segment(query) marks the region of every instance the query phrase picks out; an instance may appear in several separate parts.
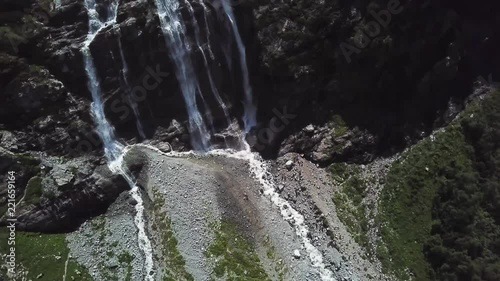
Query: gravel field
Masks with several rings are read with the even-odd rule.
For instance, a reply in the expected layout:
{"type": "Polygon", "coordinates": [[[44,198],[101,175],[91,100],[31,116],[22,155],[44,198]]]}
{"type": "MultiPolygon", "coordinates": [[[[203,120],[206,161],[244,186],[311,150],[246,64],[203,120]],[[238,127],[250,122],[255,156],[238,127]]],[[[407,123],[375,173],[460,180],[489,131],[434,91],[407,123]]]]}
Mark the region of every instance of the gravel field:
{"type": "MultiPolygon", "coordinates": [[[[214,261],[206,256],[207,249],[214,241],[214,226],[224,221],[235,223],[253,245],[266,272],[272,280],[322,280],[317,268],[313,267],[302,240],[297,234],[294,224],[284,219],[279,209],[264,193],[263,186],[252,176],[248,161],[218,155],[169,154],[144,146],[136,146],[128,150],[126,161],[130,169],[138,178],[138,184],[142,189],[148,222],[147,231],[152,241],[155,260],[155,276],[158,281],[169,269],[165,267],[165,257],[161,250],[163,230],[155,226],[159,220],[168,219],[173,233],[178,242],[176,248],[185,261],[185,270],[196,280],[211,280],[214,276],[214,261]]],[[[331,198],[333,190],[328,173],[295,154],[288,154],[274,161],[265,163],[270,169],[265,178],[272,183],[281,197],[287,200],[294,209],[304,216],[305,224],[310,232],[307,236],[316,249],[321,252],[325,268],[331,271],[337,280],[368,280],[370,276],[375,280],[389,280],[380,272],[379,265],[364,259],[363,249],[356,244],[338,218],[331,198]]],[[[137,230],[134,224],[134,201],[128,193],[123,193],[105,215],[83,225],[80,230],[67,236],[72,255],[81,263],[88,267],[95,280],[107,280],[106,275],[111,273],[121,280],[129,275],[134,280],[144,280],[143,255],[137,244],[137,230]],[[129,253],[131,260],[128,266],[118,257],[124,253],[129,253]]]]}

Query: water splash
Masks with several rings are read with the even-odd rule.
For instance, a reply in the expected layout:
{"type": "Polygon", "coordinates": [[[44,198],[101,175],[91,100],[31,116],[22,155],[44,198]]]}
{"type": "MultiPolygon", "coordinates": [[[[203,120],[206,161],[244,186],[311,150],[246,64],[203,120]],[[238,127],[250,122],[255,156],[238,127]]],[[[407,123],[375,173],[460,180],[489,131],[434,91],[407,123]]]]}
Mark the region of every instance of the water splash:
{"type": "Polygon", "coordinates": [[[138,107],[137,102],[131,98],[130,91],[131,88],[128,79],[128,74],[129,72],[128,67],[123,50],[121,40],[122,39],[118,38],[118,42],[120,55],[123,68],[122,71],[122,75],[126,88],[129,93],[126,95],[127,97],[128,102],[131,107],[133,112],[136,119],[136,126],[138,131],[140,135],[143,140],[147,138],[146,137],[143,126],[142,126],[140,113],[138,107]]]}
{"type": "Polygon", "coordinates": [[[138,187],[133,179],[130,175],[131,173],[124,167],[123,163],[123,158],[126,154],[128,149],[125,149],[121,155],[113,162],[109,163],[110,170],[115,173],[123,175],[123,176],[131,188],[132,188],[130,192],[132,198],[138,203],[135,205],[136,215],[134,218],[134,222],[138,230],[138,238],[139,248],[143,251],[145,260],[144,264],[146,277],[145,278],[146,281],[154,281],[154,275],[150,273],[153,272],[153,259],[151,242],[150,241],[145,230],[146,228],[146,224],[144,218],[144,202],[140,193],[139,187],[138,187]]]}
{"type": "Polygon", "coordinates": [[[182,93],[185,101],[189,119],[189,126],[191,137],[191,143],[194,149],[200,151],[208,151],[210,147],[210,135],[207,130],[206,125],[198,108],[196,98],[199,87],[199,83],[190,57],[191,48],[186,37],[186,29],[177,12],[180,6],[178,0],[155,0],[158,15],[165,40],[169,50],[170,56],[175,66],[175,73],[182,93]]]}
{"type": "Polygon", "coordinates": [[[222,7],[230,22],[233,31],[240,56],[240,62],[243,79],[243,84],[245,96],[244,103],[244,114],[243,119],[245,131],[247,133],[254,127],[256,126],[256,119],[257,109],[254,103],[253,98],[253,91],[250,82],[246,54],[246,49],[239,31],[232,8],[230,4],[227,0],[221,0],[222,7]]]}

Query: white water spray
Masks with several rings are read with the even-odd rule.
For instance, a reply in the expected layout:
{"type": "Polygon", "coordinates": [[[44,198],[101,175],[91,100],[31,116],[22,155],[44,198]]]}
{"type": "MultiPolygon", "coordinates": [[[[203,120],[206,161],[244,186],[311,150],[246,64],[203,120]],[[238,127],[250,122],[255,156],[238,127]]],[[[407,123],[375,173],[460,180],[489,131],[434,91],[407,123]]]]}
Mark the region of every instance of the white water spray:
{"type": "Polygon", "coordinates": [[[90,45],[99,32],[106,27],[115,23],[117,11],[117,3],[114,2],[108,10],[107,18],[104,22],[99,19],[99,15],[96,9],[96,4],[94,0],[85,0],[85,6],[87,10],[89,19],[89,32],[83,46],[82,51],[84,58],[84,62],[86,73],[88,77],[88,86],[92,96],[93,102],[91,106],[91,111],[97,126],[97,131],[103,143],[106,157],[112,161],[116,155],[120,155],[123,148],[116,140],[114,133],[114,129],[109,123],[105,116],[104,109],[104,104],[101,95],[100,82],[98,78],[90,49],[90,45]]]}
{"type": "Polygon", "coordinates": [[[89,32],[82,48],[82,52],[84,57],[85,69],[89,80],[88,86],[92,96],[93,102],[91,107],[92,115],[97,126],[97,131],[104,145],[105,155],[108,160],[108,164],[111,171],[122,175],[127,181],[132,189],[130,194],[137,202],[135,207],[136,211],[136,215],[134,219],[139,235],[139,247],[144,254],[145,260],[144,271],[145,269],[145,281],[154,281],[154,275],[150,275],[153,269],[153,264],[151,244],[145,232],[144,213],[144,204],[137,187],[129,175],[122,167],[124,148],[116,139],[114,133],[114,129],[105,117],[104,108],[104,104],[101,95],[100,83],[98,78],[90,49],[90,45],[98,33],[103,29],[115,23],[117,14],[118,2],[113,2],[108,9],[105,21],[100,21],[98,11],[97,13],[95,0],[85,0],[85,7],[87,11],[89,19],[89,32]]]}
{"type": "Polygon", "coordinates": [[[201,5],[203,9],[204,19],[205,28],[206,36],[207,46],[210,56],[210,57],[213,61],[215,58],[215,56],[211,48],[210,38],[211,32],[210,33],[210,28],[208,20],[208,9],[204,2],[204,0],[198,0],[198,4],[200,4],[201,5]]]}
{"type": "Polygon", "coordinates": [[[254,103],[253,98],[253,91],[250,82],[246,54],[246,49],[239,31],[233,11],[231,6],[227,0],[221,0],[222,5],[223,9],[229,20],[233,31],[240,56],[240,61],[241,69],[243,77],[243,84],[245,96],[244,105],[244,114],[243,118],[245,130],[247,134],[252,128],[256,126],[256,119],[257,109],[254,103]]]}
{"type": "Polygon", "coordinates": [[[175,73],[182,93],[185,101],[189,119],[189,126],[191,137],[191,142],[194,149],[200,151],[208,151],[210,147],[210,134],[209,134],[201,114],[198,108],[196,98],[199,87],[199,83],[190,56],[191,47],[186,38],[186,29],[177,12],[180,6],[178,0],[154,0],[157,6],[157,10],[161,26],[167,46],[169,50],[170,56],[175,66],[175,73]]]}

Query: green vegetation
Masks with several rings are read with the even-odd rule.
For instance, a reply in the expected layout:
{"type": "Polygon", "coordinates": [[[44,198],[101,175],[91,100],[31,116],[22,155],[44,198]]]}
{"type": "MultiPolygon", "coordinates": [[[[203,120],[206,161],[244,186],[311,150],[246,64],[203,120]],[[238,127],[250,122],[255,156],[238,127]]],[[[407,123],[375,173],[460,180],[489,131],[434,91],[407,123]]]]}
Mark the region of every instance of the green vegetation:
{"type": "Polygon", "coordinates": [[[268,235],[264,241],[264,245],[267,249],[266,255],[269,260],[274,264],[274,269],[278,276],[277,275],[278,280],[283,281],[285,280],[285,276],[288,272],[288,268],[281,258],[280,257],[276,252],[276,250],[274,246],[271,242],[269,237],[268,235]]]}
{"type": "Polygon", "coordinates": [[[105,217],[98,217],[91,221],[91,226],[93,231],[97,234],[99,234],[99,241],[105,241],[105,238],[111,234],[109,229],[106,228],[106,221],[105,217]]]}
{"type": "Polygon", "coordinates": [[[131,281],[132,279],[132,262],[134,258],[129,252],[122,252],[118,257],[118,259],[119,263],[126,266],[127,268],[127,272],[124,280],[127,281],[131,281]]]}
{"type": "Polygon", "coordinates": [[[444,131],[436,134],[435,139],[427,138],[402,156],[402,160],[395,163],[389,172],[386,185],[381,195],[378,221],[382,222],[381,229],[383,241],[378,247],[377,253],[383,264],[385,269],[395,274],[399,280],[500,280],[500,123],[500,95],[498,91],[480,102],[480,106],[476,105],[471,106],[444,131]]]}
{"type": "Polygon", "coordinates": [[[122,252],[118,257],[118,261],[121,263],[130,264],[133,260],[134,258],[130,253],[126,252],[122,252]]]}
{"type": "MultiPolygon", "coordinates": [[[[4,161],[7,163],[11,163],[9,170],[16,171],[16,202],[17,204],[22,197],[23,193],[22,194],[21,182],[25,182],[27,186],[26,180],[40,173],[39,160],[35,159],[35,158],[28,154],[13,153],[0,147],[0,161],[4,161]],[[19,177],[22,173],[23,178],[19,177]]],[[[8,208],[7,203],[7,197],[5,197],[0,200],[0,216],[4,215],[8,208]]],[[[34,187],[35,194],[31,194],[26,197],[29,198],[33,195],[31,198],[35,201],[39,200],[40,196],[36,196],[37,191],[36,190],[37,181],[34,181],[35,189],[34,187]]]]}
{"type": "Polygon", "coordinates": [[[43,67],[38,65],[30,64],[28,67],[30,72],[32,72],[29,74],[40,74],[43,70],[44,68],[43,67]]]}
{"type": "Polygon", "coordinates": [[[10,50],[16,50],[17,46],[21,43],[25,43],[26,39],[18,29],[20,29],[18,27],[2,26],[0,28],[0,47],[10,50]]]}
{"type": "Polygon", "coordinates": [[[37,176],[30,179],[26,187],[24,202],[28,204],[37,204],[41,201],[42,193],[43,195],[42,182],[42,178],[37,176]]]}
{"type": "Polygon", "coordinates": [[[340,184],[340,190],[334,194],[333,198],[339,218],[347,227],[349,232],[353,235],[354,240],[360,245],[364,247],[368,250],[371,250],[369,244],[367,233],[368,228],[367,209],[363,201],[366,191],[367,186],[363,179],[360,176],[360,170],[358,166],[339,163],[335,163],[330,166],[330,171],[334,181],[340,184]]]}
{"type": "MultiPolygon", "coordinates": [[[[44,234],[26,233],[17,231],[16,234],[16,260],[18,273],[22,267],[27,271],[27,278],[33,280],[47,281],[62,280],[65,270],[65,265],[69,252],[64,235],[60,234],[56,234],[52,235],[44,234]]],[[[85,268],[80,265],[74,260],[70,258],[68,262],[67,271],[67,280],[91,281],[92,279],[85,268]]],[[[7,254],[8,250],[11,246],[7,245],[9,233],[5,227],[0,230],[0,254],[7,254]]]]}
{"type": "Polygon", "coordinates": [[[332,121],[334,126],[334,133],[335,137],[339,137],[342,136],[347,133],[349,129],[346,123],[342,118],[340,115],[335,115],[332,117],[332,121]]]}
{"type": "Polygon", "coordinates": [[[207,250],[205,255],[209,258],[214,258],[215,264],[214,272],[216,277],[220,278],[224,277],[225,280],[253,280],[257,281],[269,280],[267,275],[253,246],[240,231],[237,226],[227,221],[222,221],[220,226],[214,227],[215,233],[215,238],[213,243],[207,250]]]}
{"type": "Polygon", "coordinates": [[[334,181],[338,183],[342,183],[348,178],[352,175],[350,174],[358,171],[352,171],[352,166],[349,165],[344,163],[333,163],[329,168],[329,170],[332,176],[334,181]]]}
{"type": "Polygon", "coordinates": [[[171,222],[172,221],[166,217],[162,220],[156,220],[162,233],[162,251],[166,265],[167,277],[165,277],[164,281],[179,280],[194,280],[191,274],[186,271],[185,264],[185,259],[180,253],[177,247],[178,242],[172,229],[171,222]]]}
{"type": "Polygon", "coordinates": [[[163,258],[166,266],[164,267],[165,272],[164,281],[177,281],[186,280],[190,281],[194,279],[192,275],[186,271],[185,264],[185,260],[177,248],[178,242],[172,228],[172,223],[170,219],[162,214],[161,210],[163,202],[165,201],[162,195],[158,192],[154,192],[154,199],[153,212],[155,219],[155,223],[153,226],[154,230],[160,233],[161,237],[161,243],[163,258]]]}
{"type": "Polygon", "coordinates": [[[381,228],[383,239],[388,249],[379,249],[379,257],[384,265],[393,267],[398,278],[406,280],[413,276],[418,280],[429,280],[428,266],[423,253],[423,244],[428,240],[432,222],[432,205],[440,184],[444,181],[443,171],[453,165],[463,168],[471,166],[465,140],[459,129],[455,126],[449,128],[444,132],[436,135],[435,141],[428,139],[423,141],[414,147],[404,156],[404,160],[395,163],[389,172],[386,185],[381,195],[380,210],[380,220],[385,223],[381,228]]]}

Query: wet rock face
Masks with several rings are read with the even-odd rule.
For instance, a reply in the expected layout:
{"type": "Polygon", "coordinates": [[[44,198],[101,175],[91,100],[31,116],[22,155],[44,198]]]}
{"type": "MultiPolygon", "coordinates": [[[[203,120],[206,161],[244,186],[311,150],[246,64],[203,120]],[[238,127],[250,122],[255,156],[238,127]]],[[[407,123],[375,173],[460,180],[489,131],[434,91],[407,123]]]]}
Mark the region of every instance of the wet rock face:
{"type": "MultiPolygon", "coordinates": [[[[81,49],[88,33],[88,16],[82,0],[63,0],[60,8],[29,1],[3,2],[0,8],[11,11],[9,15],[2,13],[0,20],[7,21],[7,35],[0,38],[0,147],[13,157],[0,157],[2,170],[8,166],[19,171],[19,186],[16,192],[20,199],[28,188],[37,195],[20,206],[23,214],[19,219],[21,229],[32,231],[53,232],[66,231],[78,226],[81,221],[104,210],[126,186],[124,181],[105,172],[97,172],[104,165],[102,144],[95,132],[90,109],[91,99],[81,49]],[[28,172],[16,166],[20,153],[29,153],[36,162],[28,172]],[[43,162],[46,157],[55,157],[60,160],[45,170],[43,162]],[[97,157],[86,164],[67,166],[82,157],[97,157]]],[[[154,1],[144,1],[120,1],[116,24],[101,31],[90,46],[105,103],[106,116],[116,128],[118,136],[128,140],[137,137],[135,119],[127,99],[135,97],[148,136],[157,144],[170,143],[175,150],[190,150],[189,134],[186,128],[186,111],[159,22],[154,1]],[[128,67],[126,74],[124,60],[128,67]],[[123,50],[124,61],[120,58],[123,50]]],[[[240,82],[240,72],[230,73],[228,65],[239,60],[234,41],[230,42],[228,23],[216,8],[207,3],[206,8],[192,1],[193,17],[187,5],[179,7],[188,32],[187,39],[192,47],[196,43],[194,21],[198,22],[200,30],[200,45],[207,57],[212,50],[214,58],[208,57],[210,68],[220,93],[235,116],[240,116],[241,103],[240,82]],[[227,62],[223,53],[223,47],[230,49],[227,62]]],[[[210,87],[203,63],[203,55],[200,49],[194,47],[191,54],[200,83],[201,90],[207,95],[210,87]]],[[[215,126],[223,126],[226,121],[213,96],[208,96],[205,102],[212,112],[215,126]]],[[[216,136],[216,142],[231,142],[234,135],[228,131],[216,136]]],[[[99,15],[104,18],[108,12],[105,8],[110,1],[103,0],[97,2],[99,15]]],[[[7,191],[2,185],[0,193],[7,191]]],[[[238,69],[237,63],[231,68],[238,69]]]]}
{"type": "MultiPolygon", "coordinates": [[[[149,138],[154,137],[157,130],[168,128],[175,118],[186,128],[187,113],[167,46],[161,28],[154,0],[146,1],[120,1],[116,23],[99,32],[90,46],[105,103],[106,116],[116,128],[119,136],[128,139],[140,137],[135,128],[135,119],[131,103],[137,104],[146,133],[149,138]]],[[[203,61],[206,59],[214,84],[234,117],[242,114],[242,95],[241,76],[239,72],[239,57],[229,24],[220,7],[207,1],[202,6],[198,1],[181,2],[179,10],[186,28],[187,37],[183,39],[191,47],[189,51],[204,99],[197,99],[198,106],[210,110],[202,109],[202,114],[211,115],[217,129],[227,126],[224,113],[212,93],[212,86],[203,61]]],[[[36,30],[35,35],[24,45],[20,47],[22,56],[30,56],[33,61],[48,68],[71,92],[80,97],[88,104],[91,100],[81,50],[88,33],[88,16],[82,1],[64,0],[60,9],[48,11],[49,20],[36,30]]],[[[109,1],[97,1],[97,11],[102,19],[107,17],[109,1]]],[[[168,141],[185,142],[184,138],[180,135],[168,141]]],[[[251,11],[247,7],[244,14],[251,15],[251,11]]],[[[185,147],[190,147],[188,138],[185,147]]]]}
{"type": "MultiPolygon", "coordinates": [[[[494,27],[495,9],[488,9],[486,5],[476,7],[443,0],[427,4],[416,1],[359,1],[353,4],[342,1],[269,1],[232,1],[247,52],[260,121],[257,134],[263,130],[268,133],[255,149],[273,158],[280,152],[294,151],[308,153],[314,161],[327,162],[343,159],[369,159],[375,154],[407,145],[428,132],[445,111],[451,97],[458,101],[469,92],[471,81],[483,70],[492,72],[497,56],[492,52],[497,44],[494,27]],[[334,115],[341,115],[349,129],[353,131],[353,137],[321,144],[300,131],[309,124],[326,128],[334,115]],[[284,123],[276,112],[285,110],[296,117],[284,123]],[[346,149],[332,153],[331,147],[346,149]],[[284,129],[268,131],[273,125],[284,129]]],[[[169,128],[175,119],[185,128],[187,114],[157,14],[155,1],[120,0],[116,25],[100,32],[90,47],[93,55],[105,100],[106,116],[116,128],[119,136],[126,139],[139,138],[129,99],[136,101],[148,136],[153,139],[169,128]],[[120,51],[120,43],[128,70],[125,76],[120,51]]],[[[81,49],[88,32],[88,18],[83,1],[67,0],[57,9],[35,5],[28,1],[6,3],[4,8],[35,16],[39,21],[18,28],[29,31],[13,53],[10,42],[0,42],[0,49],[12,55],[29,58],[29,63],[40,65],[51,73],[41,76],[55,78],[79,100],[80,118],[92,128],[87,110],[91,100],[88,90],[81,49]]],[[[227,103],[233,116],[240,117],[242,112],[242,94],[237,51],[227,21],[223,15],[220,1],[205,1],[206,10],[196,1],[181,4],[180,10],[188,32],[187,42],[192,46],[196,44],[194,21],[198,22],[202,48],[207,56],[210,46],[216,58],[208,63],[220,92],[227,103]]],[[[226,126],[222,110],[212,97],[200,50],[192,48],[192,56],[202,91],[207,96],[206,103],[214,118],[216,128],[226,126]]],[[[16,98],[15,106],[23,110],[31,106],[33,112],[39,111],[45,101],[52,101],[58,94],[38,100],[31,94],[16,98]]],[[[177,147],[189,148],[189,138],[180,131],[161,140],[180,143],[177,147]]],[[[99,15],[105,18],[110,0],[102,0],[97,2],[99,15]]],[[[322,138],[331,138],[327,130],[321,134],[322,138]]],[[[87,136],[89,132],[78,132],[74,135],[87,136]]],[[[100,149],[100,145],[92,145],[92,149],[100,149]]],[[[14,79],[7,75],[5,81],[14,79]]]]}
{"type": "MultiPolygon", "coordinates": [[[[305,0],[287,1],[232,1],[247,53],[258,110],[260,124],[251,134],[254,149],[270,157],[297,151],[316,163],[327,164],[337,161],[369,162],[374,156],[403,147],[421,137],[434,127],[449,122],[461,107],[461,99],[470,93],[471,83],[480,74],[487,82],[498,77],[498,10],[488,3],[479,5],[449,1],[402,1],[396,8],[395,1],[335,1],[305,0]]],[[[63,0],[59,9],[30,1],[9,1],[0,3],[0,19],[4,25],[0,32],[0,112],[1,146],[12,153],[41,152],[67,160],[89,155],[102,155],[102,146],[95,132],[89,108],[91,101],[81,48],[88,34],[88,16],[82,0],[63,0]]],[[[128,140],[139,139],[129,99],[135,99],[146,131],[153,144],[170,143],[175,150],[190,150],[184,102],[161,29],[154,0],[120,0],[116,24],[101,31],[90,46],[105,101],[106,116],[116,128],[118,137],[128,140]],[[121,58],[120,45],[129,72],[124,73],[124,64],[121,58]]],[[[216,128],[227,126],[223,113],[210,92],[210,85],[202,57],[213,51],[214,59],[209,58],[209,67],[220,92],[234,117],[242,116],[242,91],[237,49],[226,18],[222,14],[220,1],[206,1],[206,10],[196,1],[189,1],[190,7],[184,2],[180,9],[188,34],[186,39],[193,47],[196,43],[194,21],[200,26],[201,49],[191,48],[191,57],[216,128]]],[[[101,197],[104,190],[84,181],[77,185],[71,181],[65,185],[82,187],[80,192],[70,189],[44,208],[60,208],[67,210],[101,197]]],[[[53,227],[46,215],[37,207],[25,226],[34,225],[39,229],[53,227]]],[[[216,143],[232,143],[239,136],[230,129],[214,136],[216,143]]],[[[106,17],[108,0],[99,0],[98,5],[99,16],[106,17]]],[[[23,186],[35,175],[27,174],[23,186]]],[[[67,213],[65,219],[75,217],[67,213]]]]}

